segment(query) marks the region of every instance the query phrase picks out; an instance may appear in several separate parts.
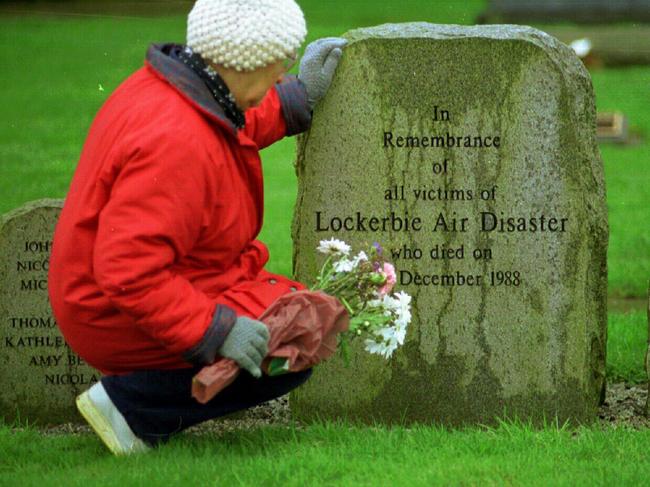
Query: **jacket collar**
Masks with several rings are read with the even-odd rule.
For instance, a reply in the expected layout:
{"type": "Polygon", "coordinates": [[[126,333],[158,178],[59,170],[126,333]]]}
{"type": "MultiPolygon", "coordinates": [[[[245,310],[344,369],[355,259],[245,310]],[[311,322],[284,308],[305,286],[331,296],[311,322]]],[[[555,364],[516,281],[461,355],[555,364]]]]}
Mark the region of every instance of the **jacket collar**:
{"type": "Polygon", "coordinates": [[[212,119],[227,127],[232,134],[237,138],[237,128],[227,117],[201,78],[182,62],[169,54],[175,49],[182,47],[177,44],[151,44],[146,53],[146,61],[150,67],[173,86],[195,106],[212,119]]]}

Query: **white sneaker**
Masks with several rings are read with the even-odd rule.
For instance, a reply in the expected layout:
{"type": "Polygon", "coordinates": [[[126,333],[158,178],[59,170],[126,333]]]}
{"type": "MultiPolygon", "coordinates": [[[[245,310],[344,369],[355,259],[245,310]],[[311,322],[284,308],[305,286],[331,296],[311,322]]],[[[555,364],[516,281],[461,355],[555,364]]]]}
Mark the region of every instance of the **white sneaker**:
{"type": "Polygon", "coordinates": [[[76,402],[78,410],[113,454],[122,455],[147,451],[152,449],[135,435],[128,425],[123,416],[115,406],[106,392],[101,382],[97,382],[89,389],[77,397],[76,402]]]}

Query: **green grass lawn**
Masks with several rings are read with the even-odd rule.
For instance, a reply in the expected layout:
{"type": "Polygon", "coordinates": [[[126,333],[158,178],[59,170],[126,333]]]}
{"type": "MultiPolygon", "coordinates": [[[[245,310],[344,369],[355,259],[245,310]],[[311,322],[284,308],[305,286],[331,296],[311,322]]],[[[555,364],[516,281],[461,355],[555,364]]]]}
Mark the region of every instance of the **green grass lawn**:
{"type": "MultiPolygon", "coordinates": [[[[321,485],[404,486],[455,485],[645,485],[650,464],[650,430],[616,429],[598,426],[572,428],[549,425],[542,429],[507,423],[492,429],[478,427],[452,431],[433,426],[359,428],[343,423],[314,424],[302,428],[274,426],[220,433],[185,433],[150,454],[127,458],[113,458],[94,434],[46,435],[31,426],[17,432],[0,421],[0,485],[39,486],[104,486],[247,485],[316,486],[321,485]]],[[[647,333],[644,313],[610,314],[607,370],[610,380],[646,381],[642,366],[647,333]]]]}
{"type": "Polygon", "coordinates": [[[608,321],[607,366],[608,382],[615,382],[624,381],[634,383],[644,383],[648,381],[648,376],[644,367],[648,336],[648,324],[645,310],[626,313],[610,313],[608,321]]]}
{"type": "Polygon", "coordinates": [[[494,429],[472,429],[452,431],[427,426],[383,428],[358,428],[343,424],[326,423],[302,429],[290,427],[265,427],[247,431],[197,436],[184,435],[155,451],[142,456],[120,458],[110,457],[95,436],[43,436],[32,429],[16,433],[0,426],[0,450],[5,453],[0,460],[0,485],[41,486],[148,486],[205,485],[356,486],[506,485],[627,485],[634,486],[647,484],[647,474],[650,468],[650,431],[575,429],[552,427],[537,431],[521,425],[506,424],[494,429]]]}

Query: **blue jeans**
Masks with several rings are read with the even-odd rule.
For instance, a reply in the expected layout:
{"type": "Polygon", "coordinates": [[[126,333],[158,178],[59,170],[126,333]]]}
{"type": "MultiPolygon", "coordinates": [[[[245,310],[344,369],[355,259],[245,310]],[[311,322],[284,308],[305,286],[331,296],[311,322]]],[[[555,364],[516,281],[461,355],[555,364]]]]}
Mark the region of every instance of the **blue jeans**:
{"type": "Polygon", "coordinates": [[[258,380],[243,369],[234,382],[224,389],[206,404],[201,404],[191,397],[191,386],[192,378],[200,368],[169,370],[146,370],[118,376],[106,376],[101,379],[103,386],[116,407],[122,414],[136,436],[153,446],[160,442],[166,441],[174,434],[199,423],[245,409],[284,395],[305,382],[311,376],[311,369],[272,377],[264,375],[258,380]]]}

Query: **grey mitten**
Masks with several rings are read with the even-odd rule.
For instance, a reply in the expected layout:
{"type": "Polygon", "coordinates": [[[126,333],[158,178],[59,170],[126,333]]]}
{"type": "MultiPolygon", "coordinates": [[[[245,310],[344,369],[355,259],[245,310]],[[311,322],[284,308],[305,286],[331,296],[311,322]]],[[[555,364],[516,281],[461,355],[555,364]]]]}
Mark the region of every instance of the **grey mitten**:
{"type": "Polygon", "coordinates": [[[331,37],[316,40],[308,45],[301,60],[298,77],[305,85],[307,92],[307,101],[312,109],[318,101],[324,97],[330,85],[339,60],[342,54],[342,48],[347,44],[347,40],[341,38],[331,37]]]}
{"type": "Polygon", "coordinates": [[[238,317],[232,328],[218,352],[221,356],[229,358],[235,361],[241,368],[245,369],[258,379],[262,374],[260,367],[262,361],[268,352],[269,330],[262,322],[245,317],[238,317]]]}

